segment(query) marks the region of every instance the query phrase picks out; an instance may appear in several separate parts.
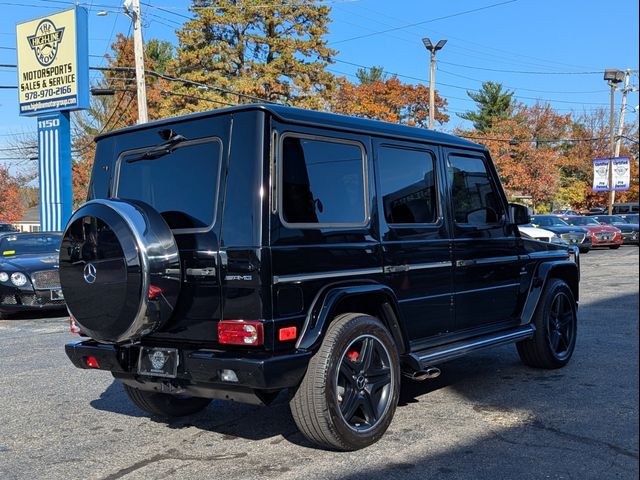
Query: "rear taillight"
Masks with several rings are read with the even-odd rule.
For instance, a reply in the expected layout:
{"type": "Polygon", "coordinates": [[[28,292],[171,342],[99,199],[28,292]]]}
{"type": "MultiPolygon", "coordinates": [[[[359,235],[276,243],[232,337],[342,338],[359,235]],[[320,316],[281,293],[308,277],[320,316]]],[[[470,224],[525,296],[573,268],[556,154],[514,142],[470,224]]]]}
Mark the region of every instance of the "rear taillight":
{"type": "Polygon", "coordinates": [[[85,356],[84,362],[85,360],[85,364],[88,368],[95,369],[100,369],[100,366],[98,361],[96,357],[90,356],[86,357],[85,356]]]}
{"type": "Polygon", "coordinates": [[[264,341],[264,328],[262,322],[258,321],[244,320],[221,320],[218,324],[218,340],[220,344],[252,346],[262,345],[264,341]]]}
{"type": "Polygon", "coordinates": [[[69,317],[69,322],[70,326],[69,328],[71,333],[74,334],[80,334],[81,330],[75,319],[71,314],[69,317]]]}
{"type": "Polygon", "coordinates": [[[151,301],[155,300],[163,294],[163,290],[159,287],[154,285],[150,285],[149,288],[148,293],[148,297],[151,301]]]}

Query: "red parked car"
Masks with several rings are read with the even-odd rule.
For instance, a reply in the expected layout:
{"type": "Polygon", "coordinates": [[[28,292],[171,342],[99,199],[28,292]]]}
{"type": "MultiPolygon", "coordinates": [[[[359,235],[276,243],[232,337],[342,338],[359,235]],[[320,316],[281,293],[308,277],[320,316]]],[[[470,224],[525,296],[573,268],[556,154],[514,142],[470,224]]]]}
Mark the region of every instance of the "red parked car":
{"type": "Polygon", "coordinates": [[[578,226],[588,229],[592,242],[592,247],[603,247],[607,246],[611,249],[618,249],[623,243],[623,237],[620,229],[610,225],[601,225],[594,217],[586,216],[562,216],[561,218],[571,225],[578,226]]]}

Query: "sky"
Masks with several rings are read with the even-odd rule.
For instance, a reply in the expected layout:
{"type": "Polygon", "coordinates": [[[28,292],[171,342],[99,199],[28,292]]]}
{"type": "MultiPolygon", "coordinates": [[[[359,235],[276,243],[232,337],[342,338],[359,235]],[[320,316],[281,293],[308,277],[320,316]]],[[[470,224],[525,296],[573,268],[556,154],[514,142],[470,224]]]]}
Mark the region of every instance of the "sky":
{"type": "MultiPolygon", "coordinates": [[[[448,102],[449,123],[436,128],[446,131],[470,125],[456,115],[475,108],[466,91],[479,89],[483,81],[499,82],[515,93],[515,98],[523,103],[547,102],[560,113],[591,111],[609,106],[609,88],[603,78],[605,68],[638,70],[638,1],[634,0],[481,0],[437,1],[421,0],[324,0],[332,9],[328,44],[339,52],[329,69],[334,73],[355,80],[354,73],[360,67],[381,66],[407,83],[429,83],[429,53],[420,40],[428,36],[433,43],[446,38],[447,44],[437,53],[436,89],[448,102]]],[[[104,58],[117,34],[130,32],[131,20],[120,12],[122,0],[81,0],[77,3],[89,9],[89,42],[90,66],[104,66],[104,58]],[[109,11],[106,16],[97,13],[109,11]]],[[[15,24],[69,7],[74,3],[68,0],[0,0],[0,64],[16,64],[15,24]]],[[[142,0],[143,33],[145,40],[156,38],[176,42],[175,32],[190,14],[188,0],[142,0]]],[[[36,131],[36,119],[18,116],[17,90],[0,89],[0,149],[19,134],[36,131]]],[[[626,115],[628,121],[638,121],[638,90],[629,94],[626,115]]],[[[0,67],[0,86],[17,85],[15,68],[0,67]]],[[[631,76],[631,84],[638,86],[638,74],[631,76]]],[[[615,103],[619,107],[622,95],[618,92],[615,103]]]]}

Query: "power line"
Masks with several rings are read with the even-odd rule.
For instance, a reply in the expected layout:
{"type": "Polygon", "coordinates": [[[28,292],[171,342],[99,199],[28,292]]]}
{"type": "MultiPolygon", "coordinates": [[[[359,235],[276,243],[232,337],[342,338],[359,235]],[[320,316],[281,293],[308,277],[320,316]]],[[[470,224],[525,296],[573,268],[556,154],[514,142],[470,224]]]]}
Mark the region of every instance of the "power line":
{"type": "MultiPolygon", "coordinates": [[[[605,102],[586,102],[563,100],[549,99],[514,95],[514,98],[526,100],[543,100],[550,103],[564,103],[571,104],[594,105],[609,105],[605,102]]],[[[388,75],[400,77],[418,81],[424,83],[428,83],[428,80],[423,78],[406,75],[388,71],[382,72],[388,75]]],[[[439,82],[439,85],[445,86],[470,92],[479,92],[479,90],[441,82],[439,82]]],[[[335,59],[335,62],[342,63],[367,69],[370,67],[357,63],[335,59]]],[[[449,63],[447,62],[438,61],[441,63],[449,63]]],[[[601,71],[596,73],[602,73],[601,71]]],[[[449,98],[455,98],[454,96],[449,98]]]]}
{"type": "Polygon", "coordinates": [[[594,71],[572,72],[554,72],[532,71],[507,70],[505,69],[496,69],[474,66],[467,65],[444,61],[440,61],[440,63],[456,66],[464,68],[488,71],[504,73],[529,74],[532,75],[591,75],[596,74],[601,75],[604,71],[594,71]]]}
{"type": "Polygon", "coordinates": [[[546,139],[519,139],[497,138],[474,136],[458,134],[457,136],[468,139],[483,141],[481,140],[488,141],[507,142],[513,145],[523,143],[568,143],[591,142],[608,140],[608,136],[603,137],[581,138],[568,138],[546,139]]]}
{"type": "Polygon", "coordinates": [[[165,95],[176,96],[181,97],[188,98],[200,101],[204,101],[228,106],[235,106],[235,104],[218,100],[210,99],[209,98],[186,94],[176,92],[172,92],[167,90],[161,90],[160,92],[165,95]]]}
{"type": "MultiPolygon", "coordinates": [[[[251,100],[274,104],[279,103],[264,98],[238,92],[218,86],[215,86],[178,77],[175,77],[160,73],[153,70],[145,70],[145,73],[158,78],[173,82],[177,82],[200,88],[213,90],[251,100]]],[[[94,69],[104,71],[127,72],[131,72],[135,71],[135,67],[90,67],[90,69],[94,69]]]]}
{"type": "Polygon", "coordinates": [[[460,16],[508,4],[517,2],[519,0],[508,0],[506,1],[489,5],[444,16],[400,26],[387,29],[375,32],[369,34],[365,34],[329,43],[332,45],[369,37],[405,29],[437,21],[460,16]]]}
{"type": "MultiPolygon", "coordinates": [[[[604,93],[608,91],[604,89],[600,90],[582,91],[553,91],[532,89],[510,86],[502,84],[502,86],[508,89],[515,90],[527,91],[540,93],[563,94],[581,94],[604,93]]],[[[439,67],[438,72],[443,73],[457,77],[482,83],[486,81],[458,74],[444,70],[439,67]]]]}

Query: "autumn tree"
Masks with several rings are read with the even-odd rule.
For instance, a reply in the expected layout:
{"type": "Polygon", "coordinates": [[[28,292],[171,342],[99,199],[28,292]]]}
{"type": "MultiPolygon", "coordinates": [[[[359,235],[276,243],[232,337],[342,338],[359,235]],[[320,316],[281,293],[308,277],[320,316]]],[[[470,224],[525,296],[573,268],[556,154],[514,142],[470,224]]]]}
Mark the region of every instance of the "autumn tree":
{"type": "Polygon", "coordinates": [[[5,167],[0,166],[0,222],[5,223],[12,223],[21,219],[24,213],[25,209],[20,197],[20,188],[18,182],[13,178],[5,167]]]}
{"type": "MultiPolygon", "coordinates": [[[[92,96],[89,111],[76,113],[73,124],[73,139],[74,153],[72,167],[73,191],[73,200],[75,208],[85,201],[95,153],[94,136],[108,131],[135,124],[138,118],[133,38],[119,34],[112,46],[112,53],[105,56],[108,62],[101,79],[95,86],[100,89],[113,92],[109,95],[92,96]]],[[[173,58],[174,48],[169,42],[152,39],[145,45],[145,69],[162,74],[173,58]]],[[[147,107],[150,120],[161,118],[161,105],[164,101],[164,97],[170,90],[170,82],[153,75],[146,75],[147,107]]]]}
{"type": "MultiPolygon", "coordinates": [[[[422,85],[403,84],[398,78],[394,77],[383,81],[379,80],[369,83],[354,84],[343,78],[332,101],[332,111],[343,114],[415,126],[426,127],[429,122],[429,89],[422,85]]],[[[449,116],[445,113],[447,102],[436,93],[435,98],[435,121],[441,124],[449,120],[449,116]]]]}
{"type": "Polygon", "coordinates": [[[259,101],[263,100],[312,108],[323,108],[334,83],[334,78],[326,69],[335,52],[328,47],[325,38],[328,28],[330,8],[321,2],[305,0],[292,0],[285,2],[273,2],[262,0],[247,0],[240,3],[235,0],[193,0],[191,10],[194,18],[177,31],[178,41],[177,59],[167,69],[175,76],[197,82],[202,86],[177,85],[165,106],[165,112],[175,114],[209,109],[215,106],[259,101]]]}
{"type": "Polygon", "coordinates": [[[515,107],[513,96],[514,92],[503,90],[502,84],[489,81],[483,83],[481,89],[477,92],[467,91],[468,96],[476,103],[477,111],[469,111],[458,115],[462,118],[471,121],[475,129],[480,132],[485,132],[491,129],[495,121],[505,120],[511,116],[515,107]]]}
{"type": "Polygon", "coordinates": [[[531,196],[534,205],[552,201],[556,196],[560,187],[560,168],[563,163],[562,141],[570,131],[571,123],[571,115],[560,115],[547,104],[538,103],[532,106],[520,106],[511,118],[495,118],[491,128],[485,131],[459,132],[463,135],[471,138],[489,148],[503,184],[509,196],[531,196]]]}
{"type": "MultiPolygon", "coordinates": [[[[607,205],[609,194],[605,192],[593,192],[592,188],[593,174],[593,159],[610,156],[609,112],[605,109],[599,109],[591,112],[585,112],[577,116],[572,124],[570,136],[572,141],[563,146],[563,162],[561,166],[561,185],[558,195],[558,202],[580,209],[587,209],[591,207],[607,205]]],[[[637,123],[624,125],[620,156],[631,156],[631,181],[630,190],[626,192],[616,192],[616,198],[620,201],[633,201],[638,199],[638,168],[637,145],[638,127],[637,123]]]]}

